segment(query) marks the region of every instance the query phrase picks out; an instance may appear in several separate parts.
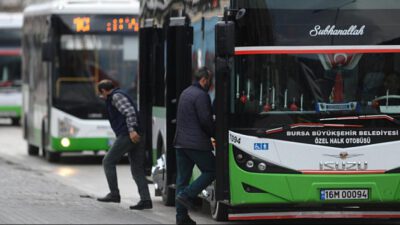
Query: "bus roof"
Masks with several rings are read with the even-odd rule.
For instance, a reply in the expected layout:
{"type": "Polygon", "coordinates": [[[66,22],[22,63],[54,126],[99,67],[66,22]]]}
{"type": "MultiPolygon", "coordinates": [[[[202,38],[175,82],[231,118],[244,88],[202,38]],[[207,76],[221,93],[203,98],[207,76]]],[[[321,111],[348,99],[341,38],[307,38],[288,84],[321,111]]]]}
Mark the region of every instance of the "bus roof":
{"type": "Polygon", "coordinates": [[[22,13],[0,13],[0,29],[3,28],[21,28],[23,23],[23,17],[22,13]]]}
{"type": "Polygon", "coordinates": [[[54,1],[43,3],[30,5],[24,9],[24,16],[46,15],[59,14],[123,14],[139,14],[140,8],[140,4],[139,0],[54,0],[54,1]]]}

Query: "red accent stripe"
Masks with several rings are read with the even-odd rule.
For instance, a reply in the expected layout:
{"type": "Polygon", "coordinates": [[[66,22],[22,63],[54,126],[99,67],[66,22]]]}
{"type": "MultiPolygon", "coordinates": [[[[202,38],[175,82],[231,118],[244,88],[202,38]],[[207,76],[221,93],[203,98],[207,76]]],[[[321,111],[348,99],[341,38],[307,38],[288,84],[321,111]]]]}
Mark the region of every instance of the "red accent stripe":
{"type": "Polygon", "coordinates": [[[374,170],[356,171],[330,171],[312,170],[299,170],[304,174],[381,174],[385,173],[385,170],[374,170]]]}
{"type": "Polygon", "coordinates": [[[303,49],[287,49],[277,50],[273,49],[275,50],[235,50],[235,55],[253,55],[280,54],[326,54],[339,53],[337,52],[344,53],[399,53],[400,49],[324,49],[311,49],[307,50],[303,49]]]}
{"type": "Polygon", "coordinates": [[[371,119],[386,119],[390,121],[394,121],[395,119],[393,117],[385,115],[371,115],[369,116],[359,116],[360,119],[368,120],[371,119]]]}
{"type": "Polygon", "coordinates": [[[295,124],[291,124],[290,126],[291,128],[304,127],[340,127],[355,128],[359,128],[363,127],[362,125],[358,125],[344,124],[333,124],[315,123],[297,123],[295,124]]]}
{"type": "Polygon", "coordinates": [[[20,56],[21,54],[21,50],[19,49],[14,49],[12,50],[0,50],[0,56],[20,56]]]}
{"type": "Polygon", "coordinates": [[[307,215],[292,215],[262,216],[228,216],[229,220],[275,220],[294,219],[320,219],[324,218],[328,219],[351,218],[365,218],[363,219],[370,218],[400,218],[400,213],[398,214],[329,214],[307,215]]]}

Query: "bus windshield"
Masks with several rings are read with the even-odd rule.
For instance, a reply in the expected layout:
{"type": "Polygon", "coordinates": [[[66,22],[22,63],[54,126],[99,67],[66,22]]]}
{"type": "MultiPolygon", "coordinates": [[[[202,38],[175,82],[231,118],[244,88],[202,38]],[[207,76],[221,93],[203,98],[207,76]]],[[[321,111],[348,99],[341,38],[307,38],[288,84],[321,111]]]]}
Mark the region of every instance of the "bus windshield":
{"type": "Polygon", "coordinates": [[[237,7],[246,9],[237,22],[235,58],[235,70],[231,77],[231,114],[234,127],[264,127],[268,129],[301,123],[321,123],[327,119],[336,126],[347,124],[366,127],[391,127],[399,125],[392,122],[400,116],[400,38],[399,24],[392,19],[398,18],[400,5],[398,1],[384,0],[376,8],[376,1],[365,0],[349,1],[337,1],[311,0],[304,4],[295,4],[295,1],[257,0],[255,1],[237,1],[237,7]],[[367,116],[376,120],[361,120],[359,116],[367,116]]]}
{"type": "Polygon", "coordinates": [[[1,55],[1,49],[0,52],[0,87],[17,87],[21,86],[21,60],[20,56],[5,56],[1,55]]]}
{"type": "Polygon", "coordinates": [[[77,35],[67,34],[61,36],[60,41],[59,68],[56,68],[57,74],[54,78],[54,105],[76,116],[86,118],[101,118],[105,117],[98,111],[104,109],[104,107],[89,107],[92,106],[99,106],[104,104],[98,96],[96,88],[96,83],[103,79],[111,79],[116,85],[125,90],[136,100],[137,48],[137,36],[109,35],[93,34],[77,35]]]}
{"type": "Polygon", "coordinates": [[[17,87],[21,86],[21,60],[20,53],[21,37],[21,33],[20,29],[14,29],[11,28],[7,29],[1,29],[0,32],[0,87],[17,87]]]}
{"type": "MultiPolygon", "coordinates": [[[[253,115],[252,118],[271,118],[262,126],[271,128],[301,122],[319,122],[321,118],[334,117],[377,115],[387,115],[394,119],[400,115],[400,74],[395,66],[400,64],[400,53],[379,53],[349,54],[343,53],[325,54],[294,54],[272,55],[248,55],[236,57],[236,70],[231,79],[232,83],[231,96],[232,113],[240,118],[240,115],[253,115]],[[283,121],[276,118],[291,118],[283,121]]],[[[389,120],[381,126],[392,125],[389,120]]]]}

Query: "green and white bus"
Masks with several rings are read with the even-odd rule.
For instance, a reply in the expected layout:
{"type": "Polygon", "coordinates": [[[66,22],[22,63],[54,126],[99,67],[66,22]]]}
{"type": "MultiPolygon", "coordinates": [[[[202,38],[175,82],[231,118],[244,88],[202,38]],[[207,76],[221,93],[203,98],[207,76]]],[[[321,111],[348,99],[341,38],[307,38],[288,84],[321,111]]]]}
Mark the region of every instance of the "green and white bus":
{"type": "Polygon", "coordinates": [[[96,84],[99,80],[109,79],[132,95],[133,99],[137,99],[138,39],[139,23],[138,25],[139,2],[134,0],[103,1],[93,0],[67,0],[65,1],[53,1],[27,7],[24,12],[23,37],[23,80],[24,130],[28,145],[28,154],[33,155],[38,154],[41,147],[45,157],[50,161],[57,161],[62,153],[86,151],[92,151],[96,153],[101,150],[107,150],[115,138],[106,116],[104,103],[98,96],[96,84]]]}
{"type": "Polygon", "coordinates": [[[147,129],[147,134],[151,135],[155,158],[160,156],[153,170],[158,194],[162,194],[167,204],[173,204],[175,173],[175,156],[172,144],[177,100],[181,91],[190,84],[192,73],[196,68],[206,65],[215,70],[215,109],[217,128],[216,142],[217,174],[215,184],[203,192],[202,197],[210,202],[213,217],[217,219],[242,220],[272,219],[331,218],[399,218],[400,185],[400,121],[400,0],[365,0],[343,1],[313,0],[302,1],[294,0],[233,0],[229,2],[201,1],[169,1],[164,5],[151,1],[142,1],[141,42],[141,85],[147,85],[148,105],[142,104],[153,116],[146,121],[155,125],[147,129]],[[227,5],[225,12],[220,9],[227,5]],[[215,18],[222,16],[220,22],[215,18]]]}
{"type": "Polygon", "coordinates": [[[22,13],[0,13],[0,118],[11,118],[12,125],[19,125],[20,123],[22,98],[21,89],[21,39],[22,17],[22,13]]]}

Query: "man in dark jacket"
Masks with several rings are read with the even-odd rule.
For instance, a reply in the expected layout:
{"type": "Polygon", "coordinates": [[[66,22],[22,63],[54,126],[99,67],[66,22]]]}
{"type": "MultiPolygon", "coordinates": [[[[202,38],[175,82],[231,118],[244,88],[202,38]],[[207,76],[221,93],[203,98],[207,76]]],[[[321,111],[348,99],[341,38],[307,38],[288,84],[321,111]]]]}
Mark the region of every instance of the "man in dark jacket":
{"type": "Polygon", "coordinates": [[[193,199],[215,179],[215,157],[212,151],[213,148],[211,138],[214,137],[215,127],[212,114],[211,101],[208,91],[211,81],[211,73],[208,68],[203,67],[197,71],[195,75],[196,81],[194,84],[184,90],[180,96],[177,111],[177,124],[174,145],[176,149],[177,170],[176,189],[176,211],[177,209],[176,220],[176,224],[197,224],[188,216],[188,209],[194,208],[193,199]],[[189,185],[194,165],[197,165],[201,172],[201,175],[189,185]]]}
{"type": "Polygon", "coordinates": [[[114,87],[112,81],[108,80],[103,80],[98,83],[98,90],[106,101],[107,111],[110,123],[113,130],[117,137],[114,143],[103,159],[103,165],[110,191],[105,197],[96,199],[99,201],[104,202],[120,202],[120,197],[117,180],[116,165],[127,152],[131,168],[132,175],[137,185],[141,199],[138,204],[130,207],[130,209],[140,210],[153,208],[150,196],[147,182],[144,171],[144,166],[145,154],[141,144],[140,129],[137,109],[130,96],[120,89],[114,87]]]}

